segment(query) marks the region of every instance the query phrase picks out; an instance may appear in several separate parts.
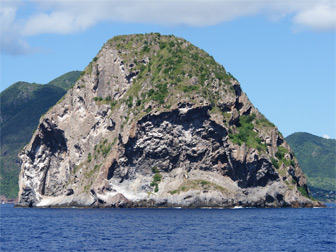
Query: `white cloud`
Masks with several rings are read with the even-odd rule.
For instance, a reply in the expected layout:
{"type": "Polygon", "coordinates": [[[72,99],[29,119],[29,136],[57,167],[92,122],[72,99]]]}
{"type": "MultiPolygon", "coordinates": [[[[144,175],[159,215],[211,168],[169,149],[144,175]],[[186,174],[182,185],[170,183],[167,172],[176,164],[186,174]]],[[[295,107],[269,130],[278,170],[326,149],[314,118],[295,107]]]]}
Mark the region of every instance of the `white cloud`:
{"type": "Polygon", "coordinates": [[[330,137],[326,134],[325,133],[322,137],[326,139],[330,139],[330,137]]]}
{"type": "Polygon", "coordinates": [[[19,23],[16,19],[16,13],[17,9],[20,4],[20,2],[11,1],[13,2],[1,2],[0,15],[1,22],[0,23],[1,37],[0,35],[1,50],[13,55],[26,54],[30,52],[31,48],[28,44],[23,38],[20,34],[20,27],[19,23]]]}
{"type": "MultiPolygon", "coordinates": [[[[270,0],[266,1],[250,0],[122,0],[100,0],[96,1],[66,0],[47,0],[43,1],[23,0],[18,0],[13,4],[6,4],[11,2],[6,0],[1,8],[1,36],[9,34],[8,38],[17,38],[16,41],[21,41],[21,46],[25,47],[24,37],[42,34],[69,34],[84,31],[102,21],[115,21],[141,23],[148,23],[166,25],[209,26],[236,19],[240,17],[258,15],[265,15],[277,20],[287,16],[292,17],[293,22],[296,26],[311,29],[317,31],[335,30],[335,21],[336,9],[334,0],[270,0]],[[28,6],[33,9],[29,14],[18,19],[16,15],[17,8],[24,8],[28,6]]],[[[2,50],[6,50],[6,43],[2,43],[2,50]]]]}
{"type": "MultiPolygon", "coordinates": [[[[22,34],[26,36],[45,34],[68,34],[80,31],[83,31],[101,21],[108,20],[109,18],[108,13],[110,2],[95,2],[83,1],[85,2],[77,1],[48,1],[49,5],[45,12],[34,15],[27,18],[25,24],[22,28],[22,34]]],[[[110,10],[109,15],[113,14],[110,10]]]]}
{"type": "Polygon", "coordinates": [[[245,2],[243,9],[241,1],[193,1],[189,0],[179,1],[155,1],[145,0],[139,1],[130,0],[126,1],[82,1],[49,1],[50,12],[41,13],[28,18],[24,26],[22,31],[24,35],[35,35],[45,33],[67,34],[84,30],[103,20],[130,22],[151,23],[155,24],[170,25],[205,26],[214,25],[226,21],[234,19],[241,16],[257,14],[261,9],[261,4],[250,1],[245,2]]]}
{"type": "Polygon", "coordinates": [[[235,19],[244,16],[260,14],[265,14],[271,16],[283,17],[287,15],[293,15],[293,22],[299,25],[305,26],[317,30],[331,30],[335,28],[335,21],[336,9],[334,0],[271,0],[267,1],[245,0],[153,0],[124,0],[86,1],[74,0],[70,1],[58,0],[49,0],[51,1],[35,2],[35,3],[44,7],[45,12],[37,14],[28,18],[23,30],[24,34],[31,35],[43,33],[58,33],[62,34],[79,31],[83,30],[103,20],[112,20],[117,21],[151,23],[169,25],[208,26],[235,19]]]}
{"type": "Polygon", "coordinates": [[[335,29],[336,17],[335,1],[334,4],[329,4],[321,3],[317,4],[313,8],[309,8],[301,11],[294,17],[294,21],[295,23],[303,26],[307,26],[313,29],[314,30],[320,31],[329,30],[335,29]]]}

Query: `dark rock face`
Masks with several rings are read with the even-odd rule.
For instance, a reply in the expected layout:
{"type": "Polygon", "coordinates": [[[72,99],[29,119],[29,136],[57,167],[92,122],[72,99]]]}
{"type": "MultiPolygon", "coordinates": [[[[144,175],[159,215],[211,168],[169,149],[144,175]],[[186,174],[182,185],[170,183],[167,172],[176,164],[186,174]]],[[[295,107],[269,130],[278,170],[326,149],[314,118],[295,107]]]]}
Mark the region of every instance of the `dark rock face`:
{"type": "Polygon", "coordinates": [[[60,102],[43,117],[31,141],[20,154],[21,164],[19,206],[65,206],[110,207],[233,207],[237,206],[264,207],[314,206],[309,199],[302,196],[299,190],[306,189],[306,181],[290,149],[277,129],[256,110],[242,91],[238,82],[213,60],[209,55],[181,39],[150,34],[120,37],[129,47],[122,47],[119,36],[108,42],[86,69],[84,74],[60,102]],[[191,59],[198,59],[197,63],[188,63],[191,59]],[[169,53],[175,57],[165,59],[169,53]],[[181,63],[180,70],[173,67],[181,63]],[[168,62],[175,62],[170,68],[168,62]]]}
{"type": "MultiPolygon", "coordinates": [[[[262,158],[249,163],[243,163],[231,158],[230,147],[226,144],[228,140],[228,134],[225,128],[211,120],[208,113],[209,107],[202,107],[194,109],[189,109],[184,113],[178,109],[157,115],[148,115],[138,122],[138,133],[135,138],[130,138],[125,147],[125,154],[118,159],[127,160],[128,161],[120,164],[113,163],[113,173],[118,170],[117,174],[121,175],[120,167],[127,168],[127,173],[125,176],[134,178],[136,171],[148,170],[149,175],[151,172],[150,168],[154,166],[159,166],[161,170],[168,173],[178,167],[185,167],[186,172],[199,170],[219,173],[224,176],[228,176],[242,188],[262,186],[266,186],[269,181],[274,181],[279,178],[272,165],[268,160],[262,158]]],[[[112,178],[109,174],[108,179],[112,178]]]]}
{"type": "Polygon", "coordinates": [[[57,128],[57,125],[53,124],[47,119],[41,124],[40,128],[41,134],[37,137],[35,139],[32,146],[32,151],[30,154],[33,161],[34,155],[38,152],[38,148],[42,145],[46,146],[50,151],[52,154],[56,154],[58,152],[65,152],[67,151],[66,140],[64,137],[64,131],[61,130],[57,128]]]}
{"type": "Polygon", "coordinates": [[[225,153],[220,149],[227,134],[226,130],[220,126],[210,121],[207,112],[207,106],[202,108],[192,109],[185,113],[181,113],[179,109],[157,115],[149,115],[138,122],[138,133],[134,138],[130,138],[125,147],[125,155],[127,162],[121,166],[135,167],[140,170],[157,165],[159,165],[162,171],[169,172],[178,167],[187,167],[187,172],[198,169],[205,170],[212,170],[215,159],[219,159],[221,154],[225,159],[225,153]]]}
{"type": "Polygon", "coordinates": [[[271,181],[276,181],[279,177],[272,165],[267,159],[260,159],[251,163],[242,163],[235,161],[233,165],[234,168],[232,169],[234,173],[234,180],[238,182],[239,187],[245,188],[252,187],[265,186],[271,181]]]}

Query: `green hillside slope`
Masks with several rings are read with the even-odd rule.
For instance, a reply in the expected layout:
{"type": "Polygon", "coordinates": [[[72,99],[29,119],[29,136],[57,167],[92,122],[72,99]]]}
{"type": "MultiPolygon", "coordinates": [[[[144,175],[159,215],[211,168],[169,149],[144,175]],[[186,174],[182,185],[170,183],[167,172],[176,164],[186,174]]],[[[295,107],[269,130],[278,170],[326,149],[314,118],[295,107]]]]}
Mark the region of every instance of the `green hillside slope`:
{"type": "Polygon", "coordinates": [[[16,198],[18,191],[18,177],[20,166],[17,155],[24,145],[28,143],[38,123],[40,117],[62,97],[66,92],[65,88],[68,88],[73,85],[80,75],[79,70],[65,74],[46,85],[23,82],[17,82],[2,92],[0,93],[1,109],[1,114],[0,118],[1,126],[1,138],[0,173],[0,195],[4,195],[8,198],[16,198]]]}
{"type": "Polygon", "coordinates": [[[59,87],[67,91],[68,90],[72,87],[79,77],[81,72],[79,71],[72,71],[60,76],[53,80],[48,83],[48,85],[52,85],[58,87],[59,87]]]}
{"type": "Polygon", "coordinates": [[[295,154],[303,171],[308,176],[308,184],[313,194],[316,198],[333,199],[335,198],[336,184],[336,139],[326,139],[308,133],[298,132],[287,137],[286,140],[288,142],[295,154]],[[329,192],[333,190],[333,194],[329,192]]]}

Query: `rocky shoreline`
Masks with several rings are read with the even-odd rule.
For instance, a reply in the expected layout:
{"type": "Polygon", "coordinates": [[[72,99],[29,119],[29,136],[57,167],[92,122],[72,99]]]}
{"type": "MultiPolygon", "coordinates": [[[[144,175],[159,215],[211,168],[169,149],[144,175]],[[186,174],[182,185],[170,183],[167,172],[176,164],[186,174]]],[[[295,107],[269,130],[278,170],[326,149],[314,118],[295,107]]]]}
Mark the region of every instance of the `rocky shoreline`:
{"type": "MultiPolygon", "coordinates": [[[[312,203],[303,204],[299,202],[295,202],[291,205],[279,207],[273,206],[268,206],[262,205],[256,206],[232,205],[219,205],[215,206],[207,205],[206,206],[202,205],[183,206],[175,205],[159,205],[154,202],[150,202],[136,203],[130,202],[122,204],[115,206],[108,206],[104,205],[94,204],[90,206],[72,205],[71,204],[67,205],[60,205],[38,206],[33,207],[40,208],[104,208],[102,209],[109,208],[160,208],[164,209],[168,208],[187,209],[224,209],[247,208],[326,208],[326,205],[317,201],[312,203]]],[[[30,208],[25,204],[21,204],[13,202],[7,202],[7,204],[14,204],[14,207],[19,208],[30,208]]]]}
{"type": "Polygon", "coordinates": [[[18,198],[14,198],[13,200],[13,198],[9,198],[9,199],[3,195],[1,195],[0,198],[0,203],[3,204],[17,204],[18,202],[18,198]]]}

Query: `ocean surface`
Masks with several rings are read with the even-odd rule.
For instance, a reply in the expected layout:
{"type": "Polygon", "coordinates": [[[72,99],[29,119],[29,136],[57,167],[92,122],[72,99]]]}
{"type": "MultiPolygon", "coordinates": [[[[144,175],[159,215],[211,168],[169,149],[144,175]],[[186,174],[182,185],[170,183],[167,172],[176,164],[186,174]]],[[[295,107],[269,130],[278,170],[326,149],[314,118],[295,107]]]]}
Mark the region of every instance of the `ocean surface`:
{"type": "Polygon", "coordinates": [[[336,204],[330,204],[325,209],[216,209],[80,209],[76,208],[60,209],[13,208],[12,204],[5,204],[0,207],[1,220],[0,251],[147,251],[246,251],[250,252],[273,251],[311,251],[336,252],[336,204]]]}

